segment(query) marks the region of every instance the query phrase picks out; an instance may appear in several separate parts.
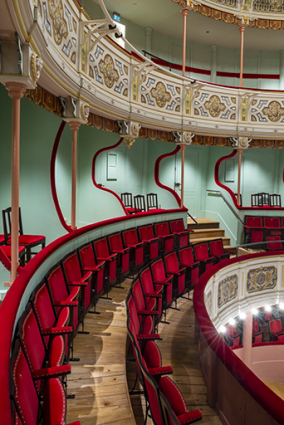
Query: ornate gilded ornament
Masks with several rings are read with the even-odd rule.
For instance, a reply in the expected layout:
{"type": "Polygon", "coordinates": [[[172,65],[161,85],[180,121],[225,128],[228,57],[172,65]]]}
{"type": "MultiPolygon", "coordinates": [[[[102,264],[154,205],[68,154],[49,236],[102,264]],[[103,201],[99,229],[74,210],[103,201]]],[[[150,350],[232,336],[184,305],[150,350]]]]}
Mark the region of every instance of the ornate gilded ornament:
{"type": "Polygon", "coordinates": [[[31,70],[33,78],[35,82],[39,79],[41,71],[43,67],[43,62],[35,52],[33,52],[31,56],[31,70]]]}
{"type": "Polygon", "coordinates": [[[66,20],[64,18],[64,11],[63,7],[62,0],[48,0],[49,13],[51,18],[52,18],[53,24],[53,36],[55,41],[57,45],[60,45],[63,37],[66,38],[68,34],[68,29],[66,20]]]}
{"type": "Polygon", "coordinates": [[[224,305],[232,300],[237,296],[238,286],[238,276],[236,275],[232,275],[219,282],[218,289],[218,308],[222,307],[224,305]]]}
{"type": "Polygon", "coordinates": [[[165,85],[161,82],[157,83],[156,87],[151,89],[151,94],[156,101],[157,105],[161,108],[163,108],[167,102],[168,102],[171,100],[171,96],[169,92],[166,91],[166,89],[165,85]]]}
{"type": "Polygon", "coordinates": [[[222,111],[224,111],[226,108],[225,104],[221,103],[220,98],[216,95],[212,95],[209,100],[205,102],[205,108],[209,110],[210,115],[213,117],[218,117],[222,111]]]}
{"type": "Polygon", "coordinates": [[[263,108],[263,114],[268,116],[268,119],[273,122],[276,122],[280,120],[281,116],[283,116],[284,114],[284,108],[282,108],[280,103],[276,101],[273,101],[269,103],[268,107],[263,108]]]}
{"type": "Polygon", "coordinates": [[[240,137],[236,138],[230,138],[230,139],[232,143],[233,147],[240,149],[246,149],[248,148],[250,143],[252,139],[251,138],[243,137],[240,137]]]}
{"type": "Polygon", "coordinates": [[[139,136],[139,132],[141,127],[141,125],[137,123],[132,123],[131,126],[131,132],[134,136],[138,137],[139,136]]]}
{"type": "Polygon", "coordinates": [[[83,118],[86,122],[88,121],[89,113],[89,105],[85,103],[84,102],[81,106],[81,114],[82,120],[83,118]]]}
{"type": "Polygon", "coordinates": [[[265,290],[272,289],[276,286],[277,280],[277,269],[273,265],[269,267],[262,267],[257,269],[253,269],[248,272],[247,277],[247,293],[253,293],[259,291],[265,290]]]}
{"type": "Polygon", "coordinates": [[[105,83],[108,88],[112,88],[115,82],[117,82],[119,78],[119,74],[118,74],[117,70],[114,69],[114,63],[112,57],[108,54],[107,54],[104,59],[99,62],[99,66],[100,70],[103,74],[105,83]]]}

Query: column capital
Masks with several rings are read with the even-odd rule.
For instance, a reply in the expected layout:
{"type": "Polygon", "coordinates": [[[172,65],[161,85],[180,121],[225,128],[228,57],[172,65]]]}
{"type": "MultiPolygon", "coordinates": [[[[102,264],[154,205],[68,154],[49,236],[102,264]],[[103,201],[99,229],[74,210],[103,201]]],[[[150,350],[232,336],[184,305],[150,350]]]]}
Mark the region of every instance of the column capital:
{"type": "Polygon", "coordinates": [[[242,24],[240,26],[239,24],[239,28],[238,26],[240,33],[244,33],[247,26],[248,25],[242,24]]]}
{"type": "Polygon", "coordinates": [[[129,120],[124,120],[122,121],[117,121],[117,123],[119,127],[119,131],[123,140],[129,148],[132,146],[135,141],[139,136],[139,132],[141,127],[141,124],[137,122],[129,120]]]}
{"type": "Polygon", "coordinates": [[[173,133],[172,131],[175,141],[176,145],[178,145],[182,147],[184,146],[184,150],[186,146],[191,145],[193,139],[195,135],[195,133],[188,132],[184,131],[174,131],[173,133]]]}
{"type": "Polygon", "coordinates": [[[185,17],[188,15],[190,9],[191,10],[193,9],[184,8],[180,10],[180,11],[184,18],[185,17]]]}
{"type": "Polygon", "coordinates": [[[243,151],[243,150],[248,148],[250,143],[252,140],[251,138],[245,137],[237,137],[235,138],[233,137],[229,139],[232,143],[232,146],[238,150],[239,152],[239,150],[243,151]]]}
{"type": "Polygon", "coordinates": [[[81,124],[81,122],[77,121],[69,121],[69,124],[72,131],[78,131],[81,124]]]}
{"type": "Polygon", "coordinates": [[[23,97],[26,90],[26,85],[21,83],[10,81],[12,82],[9,82],[5,83],[5,86],[8,92],[9,97],[13,99],[20,99],[23,97]]]}

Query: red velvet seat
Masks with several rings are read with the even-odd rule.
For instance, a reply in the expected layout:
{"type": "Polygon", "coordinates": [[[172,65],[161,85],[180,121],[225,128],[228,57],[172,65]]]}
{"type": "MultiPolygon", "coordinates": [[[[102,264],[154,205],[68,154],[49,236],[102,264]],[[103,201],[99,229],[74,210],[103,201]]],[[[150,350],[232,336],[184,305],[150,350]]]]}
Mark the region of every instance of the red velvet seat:
{"type": "Polygon", "coordinates": [[[65,346],[63,337],[59,334],[64,332],[69,329],[55,328],[50,328],[45,330],[44,333],[50,336],[48,347],[45,346],[36,317],[30,304],[29,304],[20,322],[18,336],[32,373],[33,379],[37,381],[36,386],[38,393],[40,392],[41,380],[68,374],[72,371],[70,365],[63,365],[65,357],[65,346]]]}
{"type": "Polygon", "coordinates": [[[81,320],[81,314],[79,302],[78,302],[80,294],[80,286],[74,286],[70,288],[67,287],[63,273],[60,264],[51,271],[47,277],[46,281],[53,304],[58,315],[63,307],[70,307],[70,324],[73,330],[72,337],[73,339],[78,331],[78,327],[81,320]]]}
{"type": "Polygon", "coordinates": [[[186,285],[189,289],[190,290],[194,289],[195,286],[199,278],[200,274],[200,262],[195,262],[192,246],[189,246],[179,250],[178,253],[181,267],[186,267],[186,285]]]}
{"type": "Polygon", "coordinates": [[[261,241],[262,243],[265,239],[265,229],[263,228],[249,228],[248,235],[248,243],[254,243],[259,245],[257,246],[262,246],[261,241]]]}
{"type": "Polygon", "coordinates": [[[269,331],[271,339],[275,341],[278,341],[280,336],[284,335],[284,328],[283,330],[281,319],[277,319],[269,321],[269,331]]]}
{"type": "Polygon", "coordinates": [[[132,294],[127,297],[126,303],[129,316],[133,324],[133,331],[139,341],[145,341],[150,340],[159,339],[159,335],[153,333],[154,329],[154,322],[153,317],[149,316],[144,316],[144,318],[141,317],[139,318],[135,302],[132,294]]]}
{"type": "Polygon", "coordinates": [[[258,343],[263,342],[264,338],[264,332],[266,332],[266,330],[262,328],[259,327],[258,319],[257,318],[253,318],[252,331],[252,342],[254,343],[258,343]]]}
{"type": "Polygon", "coordinates": [[[209,256],[208,247],[206,242],[204,242],[193,245],[193,247],[195,259],[201,263],[201,273],[205,272],[205,271],[216,263],[217,259],[213,256],[209,256]]]}
{"type": "Polygon", "coordinates": [[[78,286],[81,288],[83,305],[82,307],[86,313],[90,307],[90,306],[95,304],[95,300],[94,298],[95,294],[95,290],[92,286],[92,273],[93,272],[89,271],[82,273],[78,257],[77,252],[73,252],[72,254],[68,254],[61,262],[64,275],[68,286],[78,286]]]}
{"type": "Polygon", "coordinates": [[[171,233],[168,222],[161,222],[159,223],[154,223],[153,225],[155,233],[155,235],[160,237],[162,241],[162,252],[166,254],[167,253],[173,251],[175,247],[175,235],[171,233]]]}
{"type": "Polygon", "coordinates": [[[112,254],[110,253],[106,237],[103,237],[103,238],[96,240],[93,242],[94,250],[97,262],[98,261],[104,261],[106,262],[105,273],[105,278],[107,281],[107,292],[109,288],[109,284],[115,283],[117,279],[117,254],[112,254]]]}
{"type": "Polygon", "coordinates": [[[244,241],[245,243],[249,243],[251,238],[251,234],[252,229],[258,231],[262,230],[264,236],[264,231],[263,220],[261,216],[252,216],[246,215],[244,218],[244,241]]]}
{"type": "Polygon", "coordinates": [[[108,241],[111,254],[115,253],[116,254],[118,255],[118,260],[119,274],[122,275],[129,273],[130,269],[130,247],[124,248],[123,246],[123,242],[122,237],[120,232],[110,235],[108,235],[108,241]]]}
{"type": "Polygon", "coordinates": [[[166,273],[164,263],[162,258],[159,258],[150,264],[151,269],[153,278],[153,281],[155,285],[163,285],[164,287],[165,296],[166,302],[166,308],[170,307],[173,301],[173,275],[166,275],[166,273]]]}
{"type": "MultiPolygon", "coordinates": [[[[31,251],[33,247],[41,245],[43,249],[45,246],[45,236],[39,235],[34,235],[24,234],[23,230],[21,214],[21,210],[19,207],[19,245],[24,245],[26,248],[26,257],[27,263],[31,259],[32,251],[31,251]]],[[[3,227],[5,239],[5,244],[7,245],[11,244],[11,207],[8,208],[2,211],[3,223],[3,227]]]]}
{"type": "Polygon", "coordinates": [[[81,267],[84,272],[91,271],[92,273],[93,286],[97,295],[98,295],[102,292],[104,288],[104,284],[105,266],[106,265],[105,261],[96,261],[94,251],[93,245],[94,244],[90,243],[78,249],[79,259],[81,267]]]}
{"type": "Polygon", "coordinates": [[[64,336],[65,342],[65,354],[68,359],[69,355],[68,350],[69,345],[68,342],[69,336],[72,331],[72,327],[68,326],[70,321],[70,311],[69,307],[63,307],[57,315],[54,307],[51,300],[46,283],[42,282],[35,290],[31,298],[31,302],[33,307],[34,312],[37,318],[41,333],[43,337],[46,348],[48,347],[50,337],[49,334],[46,334],[46,329],[59,328],[63,329],[63,326],[66,331],[66,335],[64,336]]]}
{"type": "Polygon", "coordinates": [[[161,317],[163,308],[164,309],[166,309],[166,300],[164,294],[166,294],[166,291],[164,291],[164,286],[162,285],[154,285],[151,272],[150,267],[145,267],[141,272],[139,276],[141,284],[147,305],[150,301],[152,297],[156,299],[156,309],[158,310],[158,314],[159,318],[161,317]]]}
{"type": "Polygon", "coordinates": [[[0,234],[0,245],[3,245],[5,242],[5,238],[4,234],[0,234]]]}
{"type": "Polygon", "coordinates": [[[218,262],[219,262],[225,259],[229,259],[231,254],[229,251],[225,250],[224,249],[223,244],[223,240],[221,239],[218,239],[214,240],[208,241],[209,251],[210,255],[216,258],[218,262]]]}
{"type": "Polygon", "coordinates": [[[190,237],[190,230],[184,228],[184,222],[182,218],[174,220],[170,220],[169,224],[170,228],[170,232],[176,235],[177,239],[177,248],[182,248],[189,245],[190,237]]]}
{"type": "Polygon", "coordinates": [[[152,225],[145,225],[143,226],[139,226],[137,229],[140,241],[145,242],[146,246],[146,254],[149,260],[152,260],[158,257],[160,253],[160,238],[154,236],[154,233],[152,225]]]}
{"type": "Polygon", "coordinates": [[[266,229],[266,235],[269,236],[278,236],[282,237],[282,231],[281,227],[280,218],[278,217],[263,217],[264,226],[266,229]]]}
{"type": "Polygon", "coordinates": [[[229,345],[231,346],[235,346],[240,344],[241,337],[242,333],[233,325],[228,324],[226,328],[226,339],[229,345]]]}
{"type": "Polygon", "coordinates": [[[175,299],[176,300],[186,292],[186,284],[185,286],[186,280],[186,268],[184,267],[180,267],[177,255],[178,254],[174,251],[165,255],[164,257],[166,272],[171,275],[173,275],[173,295],[175,299]]]}
{"type": "Polygon", "coordinates": [[[133,229],[129,229],[122,231],[122,235],[124,246],[131,249],[130,255],[131,267],[133,269],[143,266],[145,262],[145,243],[143,242],[139,242],[138,236],[137,233],[136,228],[131,228],[133,229]]]}
{"type": "MultiPolygon", "coordinates": [[[[66,407],[65,393],[61,381],[57,378],[52,378],[48,379],[44,387],[43,398],[43,412],[38,395],[35,387],[30,369],[20,344],[16,344],[13,354],[11,365],[12,385],[11,398],[16,414],[16,424],[36,425],[40,423],[47,425],[65,425],[66,407]],[[58,381],[55,386],[54,381],[58,381]]],[[[79,421],[68,424],[71,425],[80,425],[79,421]]]]}
{"type": "MultiPolygon", "coordinates": [[[[26,247],[20,245],[18,248],[19,258],[20,264],[22,267],[26,264],[25,263],[26,247]]],[[[4,254],[8,257],[9,260],[11,260],[11,245],[0,245],[0,248],[4,254]]]]}
{"type": "Polygon", "coordinates": [[[156,310],[156,298],[152,297],[148,297],[149,301],[147,302],[145,297],[143,293],[139,277],[137,276],[133,281],[131,287],[132,294],[134,299],[138,315],[140,317],[140,321],[144,320],[145,317],[148,316],[152,317],[155,323],[155,325],[157,325],[158,315],[158,310],[156,310]]]}
{"type": "Polygon", "coordinates": [[[283,246],[281,241],[281,237],[279,236],[269,236],[271,237],[266,237],[266,241],[271,243],[267,243],[266,247],[267,251],[282,250],[283,250],[283,246]]]}

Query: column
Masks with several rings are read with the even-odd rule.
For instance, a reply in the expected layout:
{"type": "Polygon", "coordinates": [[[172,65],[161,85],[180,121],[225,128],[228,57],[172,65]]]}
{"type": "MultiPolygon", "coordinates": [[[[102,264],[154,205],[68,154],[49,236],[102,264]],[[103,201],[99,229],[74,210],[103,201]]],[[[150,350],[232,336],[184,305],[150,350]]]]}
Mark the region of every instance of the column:
{"type": "Polygon", "coordinates": [[[77,182],[77,133],[80,126],[80,122],[74,121],[70,121],[72,122],[69,122],[72,132],[73,132],[72,137],[72,178],[71,199],[71,226],[72,230],[76,230],[76,204],[77,182]]]}
{"type": "Polygon", "coordinates": [[[238,181],[237,198],[237,202],[240,207],[241,201],[240,202],[241,187],[241,165],[242,155],[243,149],[238,149],[238,181]]]}
{"type": "Polygon", "coordinates": [[[181,147],[181,208],[183,208],[184,204],[184,170],[185,158],[185,154],[186,144],[182,144],[180,145],[181,147]]]}
{"type": "Polygon", "coordinates": [[[280,80],[279,89],[282,90],[284,89],[284,50],[281,50],[280,53],[280,80]]]}
{"type": "Polygon", "coordinates": [[[12,285],[17,275],[19,243],[19,196],[20,174],[20,100],[23,96],[26,89],[25,84],[13,82],[6,83],[6,87],[9,96],[12,100],[12,141],[11,172],[11,272],[10,279],[12,285]]]}
{"type": "Polygon", "coordinates": [[[186,58],[186,21],[189,10],[185,8],[186,9],[182,9],[181,12],[183,16],[183,51],[182,68],[182,76],[185,76],[186,58]]]}
{"type": "Polygon", "coordinates": [[[252,330],[253,316],[251,311],[247,311],[249,312],[246,312],[246,319],[244,320],[243,331],[243,361],[250,369],[251,365],[252,343],[252,330]]]}
{"type": "Polygon", "coordinates": [[[217,47],[216,45],[212,45],[211,48],[211,71],[210,82],[212,83],[216,83],[216,79],[217,65],[217,47]]]}
{"type": "Polygon", "coordinates": [[[239,87],[242,87],[243,73],[243,59],[244,41],[244,34],[246,27],[245,25],[241,25],[240,27],[239,25],[239,29],[241,36],[240,53],[240,78],[239,87]]]}
{"type": "Polygon", "coordinates": [[[146,52],[151,53],[152,51],[152,30],[153,32],[152,28],[148,27],[145,28],[146,36],[146,52]]]}

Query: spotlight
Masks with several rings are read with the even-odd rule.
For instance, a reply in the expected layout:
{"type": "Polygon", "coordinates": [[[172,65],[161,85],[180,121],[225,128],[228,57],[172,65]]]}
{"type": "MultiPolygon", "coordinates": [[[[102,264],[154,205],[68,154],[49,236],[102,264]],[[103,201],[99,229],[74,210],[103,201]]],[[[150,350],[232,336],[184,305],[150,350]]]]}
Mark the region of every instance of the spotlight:
{"type": "Polygon", "coordinates": [[[222,325],[221,325],[219,329],[219,332],[222,333],[226,333],[226,327],[222,325]]]}
{"type": "Polygon", "coordinates": [[[267,312],[271,312],[272,310],[271,306],[269,305],[265,305],[265,311],[267,312]]]}
{"type": "Polygon", "coordinates": [[[244,312],[240,312],[239,316],[240,320],[245,320],[246,318],[246,314],[244,312]]]}
{"type": "Polygon", "coordinates": [[[229,324],[233,326],[233,324],[234,326],[236,322],[235,319],[233,319],[233,318],[229,320],[229,324]]]}
{"type": "Polygon", "coordinates": [[[279,308],[280,310],[284,310],[284,303],[280,303],[279,306],[279,308]]]}
{"type": "Polygon", "coordinates": [[[258,309],[254,308],[251,310],[251,311],[254,316],[258,315],[258,309]]]}

